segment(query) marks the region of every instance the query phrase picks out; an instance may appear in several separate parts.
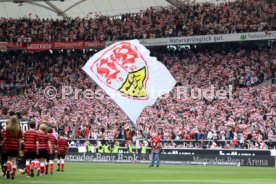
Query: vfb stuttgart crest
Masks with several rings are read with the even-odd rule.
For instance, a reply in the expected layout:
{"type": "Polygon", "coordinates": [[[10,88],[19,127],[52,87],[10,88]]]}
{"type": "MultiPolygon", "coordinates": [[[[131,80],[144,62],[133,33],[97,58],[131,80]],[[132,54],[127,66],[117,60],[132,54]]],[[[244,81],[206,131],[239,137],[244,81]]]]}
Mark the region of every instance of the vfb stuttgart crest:
{"type": "Polygon", "coordinates": [[[107,50],[101,55],[95,61],[91,67],[92,72],[96,75],[99,80],[108,87],[120,93],[124,96],[130,98],[137,100],[148,100],[147,90],[146,92],[147,81],[149,77],[148,73],[148,67],[147,62],[140,53],[135,46],[128,42],[122,42],[115,45],[107,50]]]}

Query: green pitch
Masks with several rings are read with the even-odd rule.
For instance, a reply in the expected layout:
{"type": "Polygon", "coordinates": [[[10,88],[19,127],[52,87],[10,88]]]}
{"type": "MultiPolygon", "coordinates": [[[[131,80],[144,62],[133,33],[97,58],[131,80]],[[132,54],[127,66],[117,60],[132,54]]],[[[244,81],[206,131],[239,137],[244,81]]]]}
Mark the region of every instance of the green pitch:
{"type": "Polygon", "coordinates": [[[246,167],[236,167],[228,166],[230,167],[212,166],[195,166],[173,165],[162,165],[158,168],[149,168],[148,165],[142,164],[106,164],[96,163],[98,164],[90,163],[66,163],[65,168],[65,172],[54,172],[54,176],[48,175],[40,177],[28,178],[24,175],[16,175],[16,180],[8,180],[1,177],[0,180],[0,184],[7,184],[11,183],[16,184],[91,184],[166,184],[180,184],[184,183],[191,184],[276,184],[276,168],[246,167]]]}

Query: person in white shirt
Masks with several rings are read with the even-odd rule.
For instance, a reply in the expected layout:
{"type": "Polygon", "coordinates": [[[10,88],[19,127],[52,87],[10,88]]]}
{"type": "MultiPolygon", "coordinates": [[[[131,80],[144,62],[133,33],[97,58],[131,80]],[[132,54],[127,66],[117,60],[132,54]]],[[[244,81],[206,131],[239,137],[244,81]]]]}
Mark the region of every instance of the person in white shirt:
{"type": "Polygon", "coordinates": [[[212,140],[213,138],[213,132],[210,130],[209,129],[207,136],[207,140],[212,140]]]}

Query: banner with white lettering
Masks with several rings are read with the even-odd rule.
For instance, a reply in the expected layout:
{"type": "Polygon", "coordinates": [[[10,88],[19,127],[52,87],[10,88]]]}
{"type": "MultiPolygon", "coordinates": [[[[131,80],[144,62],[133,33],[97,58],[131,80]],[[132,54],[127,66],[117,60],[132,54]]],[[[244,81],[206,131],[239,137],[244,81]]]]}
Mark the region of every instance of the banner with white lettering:
{"type": "MultiPolygon", "coordinates": [[[[213,43],[234,42],[252,41],[261,40],[271,40],[276,39],[276,31],[268,31],[266,32],[256,32],[240,33],[226,34],[206,35],[195,36],[179,37],[158,38],[154,39],[142,39],[138,41],[145,46],[156,46],[175,45],[196,44],[213,43]]],[[[106,46],[111,45],[107,41],[106,46]]]]}
{"type": "MultiPolygon", "coordinates": [[[[161,154],[160,157],[161,163],[165,163],[172,164],[176,163],[181,164],[185,164],[208,165],[226,165],[247,166],[271,167],[275,167],[275,157],[269,156],[243,156],[221,155],[185,155],[161,154]]],[[[149,154],[144,155],[140,154],[120,153],[116,154],[98,153],[72,153],[68,152],[70,153],[65,157],[65,161],[70,162],[99,162],[120,163],[145,162],[149,163],[151,158],[149,154]]]]}

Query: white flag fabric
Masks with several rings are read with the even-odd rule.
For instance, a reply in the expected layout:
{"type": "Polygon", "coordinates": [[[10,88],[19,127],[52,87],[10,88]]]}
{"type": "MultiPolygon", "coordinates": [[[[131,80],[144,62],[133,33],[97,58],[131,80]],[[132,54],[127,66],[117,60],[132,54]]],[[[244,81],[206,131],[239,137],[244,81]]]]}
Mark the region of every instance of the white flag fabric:
{"type": "Polygon", "coordinates": [[[83,68],[84,71],[108,94],[119,106],[127,115],[135,125],[137,119],[145,107],[153,105],[159,96],[170,92],[176,84],[176,81],[164,65],[158,61],[155,57],[151,57],[149,50],[140,44],[138,40],[133,40],[129,41],[117,42],[102,50],[89,59],[83,68]]]}

